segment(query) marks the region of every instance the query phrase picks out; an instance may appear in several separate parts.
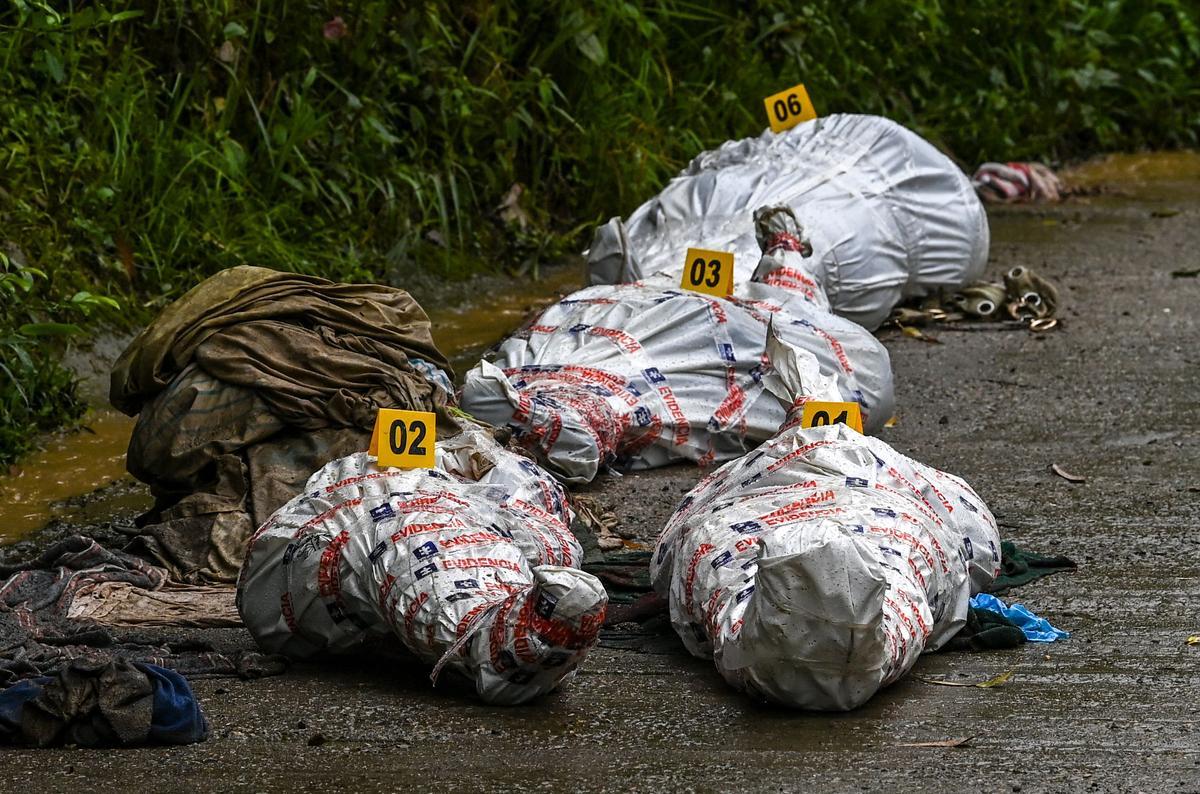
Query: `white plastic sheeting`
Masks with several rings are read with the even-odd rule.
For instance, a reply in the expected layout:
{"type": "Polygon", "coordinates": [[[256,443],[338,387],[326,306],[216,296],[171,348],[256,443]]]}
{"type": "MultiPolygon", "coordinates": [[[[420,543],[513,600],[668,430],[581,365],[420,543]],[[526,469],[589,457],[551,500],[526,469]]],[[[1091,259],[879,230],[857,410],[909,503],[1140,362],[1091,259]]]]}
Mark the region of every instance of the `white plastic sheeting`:
{"type": "Polygon", "coordinates": [[[1000,571],[1000,542],[996,522],[981,499],[961,479],[908,459],[881,441],[840,424],[802,429],[794,422],[753,452],[714,471],[686,495],[659,537],[650,572],[656,590],[668,598],[672,624],[692,654],[712,658],[726,681],[757,698],[806,709],[848,711],[908,671],[923,651],[937,649],[964,625],[971,594],[981,591],[1000,571]]]}
{"type": "Polygon", "coordinates": [[[305,491],[276,512],[254,535],[238,581],[238,606],[245,624],[263,649],[303,659],[325,651],[347,651],[372,634],[394,633],[409,651],[434,668],[434,681],[443,667],[469,678],[484,701],[500,704],[516,704],[550,691],[571,675],[595,642],[608,601],[600,581],[574,567],[583,558],[580,546],[568,529],[571,515],[561,487],[533,462],[499,447],[486,432],[473,428],[436,445],[436,469],[379,471],[365,453],[333,461],[309,478],[305,491]]]}
{"type": "Polygon", "coordinates": [[[767,329],[773,326],[776,343],[784,346],[814,374],[805,380],[805,396],[860,402],[866,428],[876,430],[892,415],[891,365],[885,348],[862,327],[830,313],[823,285],[826,276],[818,259],[801,255],[802,235],[790,213],[763,210],[762,247],[767,253],[754,259],[755,280],[743,284],[733,298],[721,299],[656,283],[595,286],[570,295],[500,345],[494,364],[484,361],[467,374],[460,405],[479,419],[513,428],[517,440],[538,454],[548,467],[570,482],[589,482],[606,463],[644,469],[682,459],[708,464],[733,459],[777,432],[791,404],[770,387],[776,376],[766,355],[767,329]]]}
{"type": "Polygon", "coordinates": [[[803,123],[779,135],[766,130],[760,137],[730,142],[700,155],[658,195],[638,208],[624,221],[615,218],[598,229],[588,253],[593,285],[640,281],[677,284],[687,247],[734,251],[738,291],[750,281],[758,255],[752,220],[753,211],[769,204],[790,206],[811,240],[818,267],[827,274],[825,285],[834,312],[874,330],[903,298],[922,295],[939,288],[955,289],[980,278],[988,256],[989,234],[985,211],[966,175],[924,139],[900,125],[881,117],[838,114],[803,123]]]}
{"type": "Polygon", "coordinates": [[[765,328],[771,322],[784,346],[812,355],[826,381],[805,384],[805,396],[860,402],[867,432],[875,432],[890,415],[893,398],[887,351],[863,329],[877,327],[901,298],[942,287],[956,288],[979,277],[987,258],[987,217],[966,176],[922,138],[887,119],[839,114],[802,124],[786,132],[733,142],[698,156],[683,173],[623,222],[615,218],[598,230],[588,254],[594,286],[568,296],[500,346],[493,362],[483,362],[467,374],[460,402],[467,411],[495,425],[507,425],[550,469],[571,482],[590,481],[605,464],[644,469],[678,460],[718,463],[735,458],[775,433],[790,404],[770,396],[765,328]],[[678,289],[688,246],[735,252],[735,293],[727,300],[678,289]],[[813,253],[808,258],[785,248],[769,252],[753,221],[756,211],[780,205],[790,209],[813,253]]]}

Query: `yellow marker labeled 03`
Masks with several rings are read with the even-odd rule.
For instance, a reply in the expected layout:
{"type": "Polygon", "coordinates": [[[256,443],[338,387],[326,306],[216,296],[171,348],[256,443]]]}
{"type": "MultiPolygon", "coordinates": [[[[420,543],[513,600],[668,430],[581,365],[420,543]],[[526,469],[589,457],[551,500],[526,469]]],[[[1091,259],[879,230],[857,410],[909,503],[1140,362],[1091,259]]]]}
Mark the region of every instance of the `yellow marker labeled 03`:
{"type": "Polygon", "coordinates": [[[764,103],[772,131],[778,133],[789,129],[802,122],[814,119],[818,116],[803,84],[798,84],[790,88],[765,98],[764,103]]]}
{"type": "Polygon", "coordinates": [[[681,280],[681,287],[688,290],[700,292],[718,297],[729,297],[733,292],[734,256],[732,252],[713,251],[704,249],[688,248],[681,280]]]}
{"type": "Polygon", "coordinates": [[[392,467],[406,469],[433,468],[435,464],[436,416],[433,412],[414,411],[394,409],[379,409],[368,453],[377,457],[377,466],[381,468],[392,467]]]}
{"type": "Polygon", "coordinates": [[[856,402],[810,401],[805,403],[801,417],[801,427],[806,428],[823,426],[840,423],[847,425],[862,434],[863,430],[860,405],[856,402]]]}

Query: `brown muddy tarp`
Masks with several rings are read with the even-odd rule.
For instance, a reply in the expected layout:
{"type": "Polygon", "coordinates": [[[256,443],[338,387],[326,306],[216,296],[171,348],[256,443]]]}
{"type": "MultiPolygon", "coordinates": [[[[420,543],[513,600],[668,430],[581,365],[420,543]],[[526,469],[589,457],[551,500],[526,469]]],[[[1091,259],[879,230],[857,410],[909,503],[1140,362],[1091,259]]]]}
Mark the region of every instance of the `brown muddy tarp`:
{"type": "Polygon", "coordinates": [[[132,549],[158,560],[183,581],[231,581],[236,577],[250,533],[301,488],[309,475],[329,460],[365,449],[378,407],[437,411],[441,432],[455,431],[458,423],[446,411],[449,394],[434,386],[411,361],[417,358],[452,375],[448,360],[434,347],[427,315],[404,290],[376,285],[336,284],[322,279],[245,266],[227,270],[207,279],[165,310],[124,352],[113,370],[109,398],[119,410],[139,417],[128,450],[127,469],[150,486],[157,501],[132,549]]]}

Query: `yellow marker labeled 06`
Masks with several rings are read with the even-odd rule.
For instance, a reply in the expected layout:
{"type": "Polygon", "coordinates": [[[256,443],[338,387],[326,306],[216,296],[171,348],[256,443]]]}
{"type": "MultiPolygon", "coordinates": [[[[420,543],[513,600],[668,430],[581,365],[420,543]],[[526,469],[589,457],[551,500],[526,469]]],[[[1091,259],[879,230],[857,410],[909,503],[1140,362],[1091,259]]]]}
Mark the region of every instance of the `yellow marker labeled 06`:
{"type": "Polygon", "coordinates": [[[688,248],[681,281],[681,287],[688,290],[701,292],[718,297],[729,297],[733,292],[734,256],[733,252],[725,252],[688,248]]]}
{"type": "Polygon", "coordinates": [[[765,98],[764,103],[772,131],[778,133],[791,128],[802,122],[814,119],[818,116],[803,84],[798,84],[790,88],[765,98]]]}
{"type": "Polygon", "coordinates": [[[394,409],[379,409],[368,453],[377,457],[378,468],[393,467],[407,469],[431,468],[435,466],[436,418],[435,413],[394,409]]]}
{"type": "Polygon", "coordinates": [[[808,401],[804,406],[801,418],[801,427],[806,428],[823,426],[840,423],[847,425],[862,434],[863,430],[860,405],[856,402],[808,401]]]}

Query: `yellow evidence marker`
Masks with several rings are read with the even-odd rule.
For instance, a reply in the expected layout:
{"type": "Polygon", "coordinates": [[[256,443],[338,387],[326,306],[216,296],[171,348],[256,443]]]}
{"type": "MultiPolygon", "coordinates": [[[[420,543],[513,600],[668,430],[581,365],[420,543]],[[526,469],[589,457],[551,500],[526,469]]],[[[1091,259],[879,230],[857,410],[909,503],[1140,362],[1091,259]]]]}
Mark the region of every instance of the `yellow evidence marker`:
{"type": "Polygon", "coordinates": [[[863,433],[860,404],[856,402],[810,401],[804,404],[801,420],[801,428],[815,427],[841,423],[848,425],[859,433],[863,433]]]}
{"type": "Polygon", "coordinates": [[[680,286],[688,290],[700,292],[719,297],[729,297],[733,292],[734,256],[733,252],[725,252],[688,248],[680,286]]]}
{"type": "Polygon", "coordinates": [[[790,88],[765,98],[764,103],[772,131],[778,133],[791,128],[802,122],[815,119],[817,114],[803,84],[798,84],[790,88]]]}
{"type": "Polygon", "coordinates": [[[435,467],[436,414],[429,412],[380,408],[367,454],[377,457],[378,468],[394,467],[405,469],[431,468],[435,467]]]}

